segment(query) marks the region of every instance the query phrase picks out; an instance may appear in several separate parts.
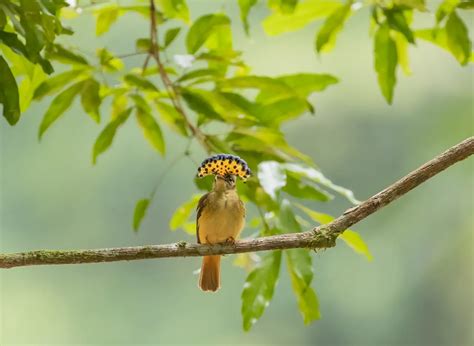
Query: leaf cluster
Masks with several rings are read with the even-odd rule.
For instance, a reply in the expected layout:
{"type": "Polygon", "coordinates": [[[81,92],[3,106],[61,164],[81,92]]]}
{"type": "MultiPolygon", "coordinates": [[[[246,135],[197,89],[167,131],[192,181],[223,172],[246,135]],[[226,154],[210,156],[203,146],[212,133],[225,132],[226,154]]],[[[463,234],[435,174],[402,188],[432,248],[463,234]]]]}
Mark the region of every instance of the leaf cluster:
{"type": "Polygon", "coordinates": [[[25,85],[19,90],[31,89],[37,75],[43,75],[38,71],[34,71],[37,64],[45,74],[50,74],[54,71],[51,61],[51,55],[57,48],[54,42],[59,35],[69,35],[73,32],[63,25],[59,17],[59,11],[68,4],[61,0],[15,0],[13,1],[0,1],[0,102],[3,106],[3,115],[10,125],[16,124],[20,118],[21,110],[20,94],[15,76],[25,76],[25,85]],[[9,65],[8,59],[15,68],[13,72],[9,65]]]}
{"type": "MultiPolygon", "coordinates": [[[[418,39],[430,42],[450,52],[461,65],[465,65],[473,61],[472,46],[467,27],[462,18],[461,12],[474,9],[474,2],[470,0],[443,0],[434,11],[434,23],[432,28],[413,28],[414,15],[430,13],[425,0],[377,0],[364,2],[352,0],[343,1],[333,0],[307,0],[305,1],[269,1],[269,5],[272,10],[271,14],[264,19],[262,23],[264,29],[268,35],[277,35],[297,30],[317,21],[323,21],[315,35],[314,44],[315,50],[319,55],[333,50],[338,36],[352,15],[364,9],[370,9],[370,30],[373,34],[374,67],[381,92],[389,104],[393,102],[394,90],[397,79],[397,70],[400,66],[405,75],[410,75],[411,71],[409,63],[409,46],[416,46],[418,39]]],[[[252,7],[257,5],[257,1],[239,1],[242,19],[244,26],[248,32],[248,16],[252,7]]]]}

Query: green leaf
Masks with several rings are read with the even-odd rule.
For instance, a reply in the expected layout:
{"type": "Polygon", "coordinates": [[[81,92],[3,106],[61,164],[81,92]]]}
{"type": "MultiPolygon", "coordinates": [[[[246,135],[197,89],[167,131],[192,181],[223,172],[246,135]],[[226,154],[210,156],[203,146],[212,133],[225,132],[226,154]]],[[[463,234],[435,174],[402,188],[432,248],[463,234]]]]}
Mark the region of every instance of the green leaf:
{"type": "Polygon", "coordinates": [[[95,13],[97,17],[96,22],[96,35],[99,36],[109,31],[110,27],[115,23],[118,18],[120,13],[118,5],[112,5],[110,6],[104,7],[99,10],[95,13]]]}
{"type": "MultiPolygon", "coordinates": [[[[244,126],[248,126],[256,123],[258,121],[251,114],[247,114],[247,110],[240,105],[237,100],[228,94],[200,89],[186,89],[188,94],[191,92],[195,99],[200,101],[198,102],[205,108],[201,109],[207,113],[199,112],[204,115],[208,115],[210,119],[221,120],[228,123],[244,126]]],[[[189,100],[189,95],[185,97],[189,100]]]]}
{"type": "MultiPolygon", "coordinates": [[[[251,201],[268,211],[277,212],[280,208],[279,202],[274,201],[263,189],[257,181],[253,180],[249,180],[246,184],[238,184],[238,191],[240,196],[244,196],[251,201]]],[[[261,232],[262,234],[265,233],[265,235],[270,235],[265,228],[261,232]]],[[[248,160],[249,156],[252,160],[252,157],[248,155],[244,157],[248,160]]],[[[274,227],[273,223],[271,227],[274,227]]],[[[275,234],[274,232],[270,234],[275,234]]],[[[274,219],[274,216],[271,217],[274,219]]]]}
{"type": "Polygon", "coordinates": [[[218,88],[222,90],[243,89],[257,89],[263,92],[267,95],[265,102],[274,101],[278,99],[285,98],[296,95],[293,89],[284,82],[275,78],[260,76],[238,76],[240,77],[229,78],[218,82],[218,88]],[[268,95],[274,95],[270,100],[268,95]]]}
{"type": "Polygon", "coordinates": [[[282,190],[292,196],[303,199],[308,199],[322,201],[329,201],[332,197],[331,195],[324,191],[303,181],[299,176],[291,172],[287,172],[287,180],[285,185],[282,190]]]}
{"type": "MultiPolygon", "coordinates": [[[[369,250],[367,246],[361,237],[357,232],[348,229],[338,236],[338,238],[343,240],[346,244],[356,252],[366,257],[368,261],[372,261],[373,257],[369,250]]],[[[313,220],[317,222],[322,225],[327,224],[334,220],[334,217],[330,216],[330,215],[314,211],[300,204],[296,203],[294,204],[309,216],[313,220]]]]}
{"type": "Polygon", "coordinates": [[[467,64],[471,58],[471,52],[467,51],[471,49],[471,43],[464,29],[466,29],[463,23],[454,11],[453,13],[453,19],[449,18],[445,28],[426,29],[418,30],[415,33],[416,37],[430,42],[448,51],[462,64],[467,64]],[[451,20],[450,27],[451,37],[448,37],[447,29],[449,20],[451,20]],[[466,60],[466,53],[469,53],[466,60]]]}
{"type": "Polygon", "coordinates": [[[193,179],[195,185],[199,190],[207,192],[211,190],[212,189],[213,181],[212,176],[206,176],[208,177],[201,178],[195,177],[194,180],[193,179]]]}
{"type": "Polygon", "coordinates": [[[179,33],[181,29],[180,27],[176,27],[174,28],[168,29],[165,34],[165,37],[164,48],[166,48],[175,40],[179,33]]]}
{"type": "Polygon", "coordinates": [[[99,135],[94,145],[93,152],[93,164],[95,164],[98,156],[107,150],[111,145],[115,136],[117,129],[127,120],[133,109],[134,108],[129,108],[124,111],[116,116],[114,120],[111,121],[102,131],[99,135]]]}
{"type": "Polygon", "coordinates": [[[199,69],[190,71],[184,74],[179,78],[178,77],[177,82],[182,82],[202,77],[211,76],[218,76],[218,71],[214,69],[204,68],[203,69],[199,69]]]}
{"type": "Polygon", "coordinates": [[[412,9],[416,9],[423,12],[423,11],[427,11],[426,10],[425,0],[393,0],[394,4],[400,6],[405,6],[412,9]]]}
{"type": "Polygon", "coordinates": [[[167,124],[172,130],[181,135],[187,136],[188,132],[187,131],[187,127],[184,119],[182,115],[172,106],[168,104],[161,102],[157,101],[156,104],[161,120],[167,124]]]}
{"type": "Polygon", "coordinates": [[[100,94],[100,85],[95,79],[91,78],[83,82],[83,87],[81,93],[81,103],[84,111],[90,115],[92,119],[98,123],[100,122],[100,115],[99,108],[102,101],[100,94]]]}
{"type": "Polygon", "coordinates": [[[67,85],[72,82],[75,82],[82,79],[87,76],[85,69],[72,69],[74,70],[64,72],[56,75],[46,80],[39,85],[35,90],[33,98],[36,100],[40,100],[45,96],[53,94],[67,85]]]}
{"type": "Polygon", "coordinates": [[[286,185],[286,175],[284,170],[278,162],[272,161],[263,161],[258,166],[258,171],[257,175],[261,185],[264,190],[272,199],[277,200],[278,194],[281,189],[286,185]]]}
{"type": "Polygon", "coordinates": [[[260,95],[264,95],[261,93],[257,98],[258,103],[256,113],[261,124],[269,127],[276,128],[280,126],[282,122],[288,121],[302,115],[306,112],[314,112],[314,110],[309,102],[302,98],[298,97],[289,97],[285,99],[281,99],[270,103],[261,104],[260,95]]]}
{"type": "Polygon", "coordinates": [[[140,94],[136,93],[137,94],[132,94],[128,96],[135,102],[136,108],[148,113],[151,113],[151,108],[147,100],[140,94]]]}
{"type": "Polygon", "coordinates": [[[244,26],[244,29],[247,35],[249,34],[249,29],[248,16],[250,11],[252,7],[256,5],[257,1],[258,0],[238,0],[239,7],[240,11],[240,15],[242,22],[244,26]]]}
{"type": "Polygon", "coordinates": [[[189,10],[185,0],[158,0],[157,2],[165,16],[169,18],[174,18],[183,20],[185,23],[189,23],[189,10]]]}
{"type": "Polygon", "coordinates": [[[103,67],[106,72],[115,72],[123,69],[124,67],[123,61],[114,56],[111,52],[104,48],[101,48],[97,49],[96,53],[99,58],[101,66],[103,67]]]}
{"type": "MultiPolygon", "coordinates": [[[[130,12],[134,12],[138,14],[147,19],[151,18],[150,17],[150,6],[145,5],[139,6],[141,5],[130,6],[126,6],[120,5],[120,9],[119,7],[120,14],[125,14],[130,12]]],[[[158,11],[156,11],[156,19],[158,24],[162,24],[163,20],[162,14],[158,11]]]]}
{"type": "Polygon", "coordinates": [[[146,213],[150,203],[150,201],[147,197],[146,199],[142,199],[137,202],[135,208],[133,220],[133,228],[135,232],[138,232],[138,230],[143,219],[146,213]]]}
{"type": "Polygon", "coordinates": [[[323,173],[319,171],[314,168],[299,164],[291,163],[285,163],[281,166],[296,175],[296,177],[308,179],[316,183],[324,186],[342,195],[353,204],[359,204],[360,202],[354,196],[353,192],[345,188],[335,184],[333,182],[323,175],[323,173]]]}
{"type": "Polygon", "coordinates": [[[466,65],[469,61],[471,53],[472,45],[469,36],[468,31],[466,26],[462,20],[454,10],[450,15],[446,23],[447,44],[450,50],[455,57],[460,63],[462,65],[466,65]]]}
{"type": "Polygon", "coordinates": [[[461,0],[457,7],[460,9],[470,10],[474,9],[474,0],[461,0]]]}
{"type": "Polygon", "coordinates": [[[183,226],[189,218],[194,210],[197,206],[198,202],[201,197],[200,195],[193,195],[191,199],[184,203],[176,209],[170,220],[169,227],[173,231],[183,226]]]}
{"type": "Polygon", "coordinates": [[[437,45],[442,48],[448,51],[449,51],[449,49],[447,45],[447,40],[446,31],[443,27],[439,29],[422,29],[415,31],[415,33],[416,37],[432,43],[437,45]]]}
{"type": "Polygon", "coordinates": [[[0,44],[0,50],[1,54],[4,58],[9,63],[11,72],[16,78],[23,75],[31,76],[33,72],[35,64],[22,55],[17,53],[5,45],[0,44]]]}
{"type": "Polygon", "coordinates": [[[165,144],[161,130],[158,124],[152,115],[148,111],[143,109],[144,108],[137,107],[136,116],[137,116],[137,120],[142,129],[144,133],[145,138],[149,141],[153,148],[154,148],[163,155],[165,154],[165,144]]]}
{"type": "Polygon", "coordinates": [[[230,22],[229,18],[225,15],[221,14],[210,14],[199,17],[194,23],[189,30],[186,39],[186,45],[188,53],[193,54],[202,46],[213,32],[220,26],[229,26],[230,22]]]}
{"type": "Polygon", "coordinates": [[[281,229],[285,233],[295,233],[301,231],[301,227],[297,220],[293,211],[290,203],[287,199],[283,199],[281,203],[279,212],[278,217],[281,229]]]}
{"type": "Polygon", "coordinates": [[[196,222],[191,221],[187,221],[189,222],[184,223],[181,228],[187,233],[191,235],[195,235],[196,233],[196,222]]]}
{"type": "Polygon", "coordinates": [[[255,126],[251,128],[243,127],[234,128],[232,132],[227,136],[226,141],[228,143],[232,142],[234,151],[246,152],[246,155],[253,153],[260,153],[255,167],[261,160],[261,154],[263,154],[265,158],[285,161],[297,158],[307,162],[312,161],[309,157],[301,153],[294,148],[289,146],[280,130],[266,127],[257,127],[255,126]]]}
{"type": "Polygon", "coordinates": [[[304,212],[313,220],[322,225],[327,224],[334,220],[334,217],[330,216],[330,215],[318,212],[315,211],[308,208],[303,205],[298,203],[294,203],[295,207],[296,206],[304,212]]]}
{"type": "Polygon", "coordinates": [[[20,117],[20,108],[18,88],[15,78],[12,73],[5,59],[0,54],[0,102],[3,106],[3,115],[6,119],[10,125],[15,125],[18,121],[20,117]]]}
{"type": "Polygon", "coordinates": [[[275,287],[279,276],[281,260],[281,251],[274,251],[269,253],[264,254],[261,261],[257,267],[251,271],[246,280],[241,298],[242,300],[242,307],[243,327],[245,331],[249,331],[252,326],[263,314],[266,308],[269,304],[273,296],[275,287]]]}
{"type": "MultiPolygon", "coordinates": [[[[220,62],[218,61],[209,61],[208,64],[209,68],[213,68],[221,70],[224,76],[228,63],[228,59],[229,61],[233,56],[237,56],[241,54],[240,52],[237,52],[232,49],[232,35],[230,23],[230,18],[229,20],[229,24],[225,25],[219,25],[215,26],[212,33],[205,42],[205,46],[209,51],[222,57],[227,61],[220,62]]],[[[227,19],[229,17],[224,17],[227,19]]]]}
{"type": "Polygon", "coordinates": [[[439,6],[436,12],[436,20],[438,24],[447,16],[449,16],[455,9],[458,4],[459,4],[460,0],[444,0],[439,6]]]}
{"type": "MultiPolygon", "coordinates": [[[[296,73],[298,74],[286,75],[277,77],[276,80],[283,82],[292,89],[292,92],[296,94],[300,99],[305,99],[315,92],[324,91],[328,87],[339,82],[337,78],[331,75],[327,74],[303,73],[296,73]]],[[[272,91],[262,91],[256,99],[260,102],[267,102],[272,99],[272,91]]]]}
{"type": "Polygon", "coordinates": [[[414,35],[410,28],[406,18],[403,11],[396,9],[388,10],[384,12],[386,16],[389,27],[405,36],[406,40],[411,44],[415,44],[415,40],[414,35]]]}
{"type": "Polygon", "coordinates": [[[390,34],[390,30],[387,24],[385,23],[380,26],[375,35],[374,42],[375,69],[378,76],[378,80],[382,93],[389,104],[391,104],[393,99],[393,93],[396,82],[397,52],[395,43],[390,34]]]}
{"type": "Polygon", "coordinates": [[[308,249],[292,249],[285,252],[287,260],[288,271],[290,275],[294,293],[297,299],[299,309],[302,315],[305,324],[308,324],[315,320],[320,319],[319,302],[316,294],[311,285],[313,277],[312,259],[308,249]]]}
{"type": "Polygon", "coordinates": [[[408,42],[404,36],[400,33],[396,32],[395,34],[394,32],[394,38],[396,45],[398,60],[398,62],[404,74],[407,76],[411,75],[412,73],[409,62],[408,51],[408,46],[409,48],[408,42]]]}
{"type": "Polygon", "coordinates": [[[47,50],[46,55],[47,58],[53,60],[66,64],[77,65],[89,65],[88,61],[81,55],[73,52],[69,50],[58,44],[55,44],[47,50]]]}
{"type": "Polygon", "coordinates": [[[146,78],[139,75],[131,74],[126,74],[124,77],[124,81],[128,83],[129,85],[137,87],[143,89],[143,90],[159,92],[156,86],[146,78]]]}
{"type": "Polygon", "coordinates": [[[39,128],[39,139],[41,139],[44,133],[71,105],[74,99],[81,91],[83,87],[83,82],[79,82],[69,87],[63,91],[54,98],[44,116],[39,128]]]}
{"type": "Polygon", "coordinates": [[[193,90],[187,89],[182,89],[181,94],[189,108],[190,108],[197,113],[203,115],[205,118],[217,120],[223,120],[220,114],[216,112],[212,106],[208,101],[204,99],[202,95],[197,92],[193,90]]]}
{"type": "Polygon", "coordinates": [[[138,38],[135,43],[135,47],[137,52],[143,52],[145,53],[150,52],[151,44],[151,40],[148,38],[138,38]]]}
{"type": "Polygon", "coordinates": [[[3,29],[4,27],[7,23],[7,19],[5,14],[4,11],[0,11],[0,29],[3,29]]]}
{"type": "Polygon", "coordinates": [[[281,3],[280,7],[282,12],[285,13],[293,13],[299,1],[300,0],[276,0],[279,1],[281,3]]]}
{"type": "Polygon", "coordinates": [[[48,74],[52,74],[54,71],[54,69],[52,65],[52,62],[41,56],[38,57],[38,62],[37,62],[42,68],[44,72],[48,74]]]}
{"type": "Polygon", "coordinates": [[[0,43],[1,43],[8,47],[17,54],[27,57],[28,57],[28,53],[27,53],[25,45],[21,42],[17,35],[17,34],[9,32],[4,31],[0,31],[0,43]]]}
{"type": "Polygon", "coordinates": [[[340,2],[328,0],[309,0],[300,2],[291,15],[284,14],[277,12],[275,12],[263,20],[262,24],[265,31],[268,35],[276,35],[287,32],[295,31],[318,19],[323,18],[331,14],[335,10],[340,7],[340,2]]]}
{"type": "MultiPolygon", "coordinates": [[[[232,50],[228,50],[224,52],[222,51],[214,52],[216,51],[208,52],[204,52],[196,55],[196,60],[202,60],[207,62],[209,68],[215,68],[214,64],[215,65],[235,66],[241,69],[246,69],[247,67],[241,59],[240,60],[241,53],[237,51],[232,50]]],[[[225,74],[221,74],[222,76],[225,74]]]]}
{"type": "Polygon", "coordinates": [[[227,92],[215,92],[215,94],[219,95],[219,99],[226,100],[221,104],[229,107],[234,112],[233,117],[241,118],[245,117],[246,120],[250,120],[253,122],[257,122],[259,115],[259,107],[256,103],[251,101],[245,97],[237,93],[227,92]]]}
{"type": "Polygon", "coordinates": [[[19,12],[20,22],[23,30],[19,31],[24,33],[24,35],[26,42],[25,46],[29,56],[32,60],[32,62],[38,62],[39,58],[39,53],[43,48],[45,44],[45,37],[43,32],[36,26],[40,13],[39,4],[35,1],[31,1],[21,0],[20,3],[22,7],[23,11],[19,12]]]}
{"type": "Polygon", "coordinates": [[[113,120],[117,118],[123,111],[125,111],[128,105],[128,101],[129,101],[126,93],[128,89],[122,88],[114,90],[112,102],[111,107],[111,119],[113,120]]]}
{"type": "Polygon", "coordinates": [[[336,39],[337,34],[340,32],[345,22],[351,14],[352,1],[348,1],[348,3],[336,10],[328,17],[319,31],[316,38],[316,49],[318,53],[323,52],[327,52],[331,50],[334,46],[336,39]]]}
{"type": "Polygon", "coordinates": [[[275,11],[286,14],[292,14],[295,9],[298,3],[298,0],[268,0],[268,7],[275,11]]]}
{"type": "Polygon", "coordinates": [[[372,261],[373,257],[369,250],[367,245],[365,243],[361,237],[357,232],[350,230],[346,230],[337,238],[341,239],[350,247],[357,253],[364,255],[367,259],[368,261],[372,261]]]}
{"type": "Polygon", "coordinates": [[[27,77],[23,78],[19,85],[20,107],[21,112],[24,112],[29,106],[33,98],[34,93],[36,89],[47,77],[47,76],[40,65],[34,65],[33,71],[27,77]]]}

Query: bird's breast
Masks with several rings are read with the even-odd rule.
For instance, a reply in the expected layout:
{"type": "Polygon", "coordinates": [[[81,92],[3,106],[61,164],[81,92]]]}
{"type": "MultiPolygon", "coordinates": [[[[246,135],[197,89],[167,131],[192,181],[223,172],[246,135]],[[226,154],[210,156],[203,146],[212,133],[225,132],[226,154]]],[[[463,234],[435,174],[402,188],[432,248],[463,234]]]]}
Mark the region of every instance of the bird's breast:
{"type": "Polygon", "coordinates": [[[244,210],[241,202],[236,194],[224,194],[211,196],[209,202],[199,219],[199,236],[202,243],[218,243],[223,242],[230,238],[236,239],[240,233],[244,225],[244,220],[245,210],[244,210]]]}

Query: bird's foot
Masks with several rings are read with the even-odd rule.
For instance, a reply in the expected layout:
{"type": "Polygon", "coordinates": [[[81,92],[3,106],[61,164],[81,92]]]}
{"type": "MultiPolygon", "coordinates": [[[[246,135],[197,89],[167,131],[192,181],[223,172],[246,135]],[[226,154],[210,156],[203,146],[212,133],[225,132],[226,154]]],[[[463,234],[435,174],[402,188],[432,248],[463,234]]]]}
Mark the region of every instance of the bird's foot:
{"type": "Polygon", "coordinates": [[[235,238],[231,236],[232,237],[228,237],[225,241],[224,243],[227,245],[234,245],[236,240],[235,239],[235,238]]]}

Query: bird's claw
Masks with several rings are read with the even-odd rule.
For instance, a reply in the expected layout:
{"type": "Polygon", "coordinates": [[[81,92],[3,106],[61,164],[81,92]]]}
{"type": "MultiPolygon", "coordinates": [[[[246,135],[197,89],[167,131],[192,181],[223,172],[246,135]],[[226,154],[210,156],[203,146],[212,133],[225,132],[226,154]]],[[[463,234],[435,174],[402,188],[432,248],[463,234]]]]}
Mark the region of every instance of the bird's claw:
{"type": "Polygon", "coordinates": [[[225,244],[230,245],[234,245],[235,243],[235,238],[231,236],[232,237],[228,237],[225,241],[225,244]]]}

